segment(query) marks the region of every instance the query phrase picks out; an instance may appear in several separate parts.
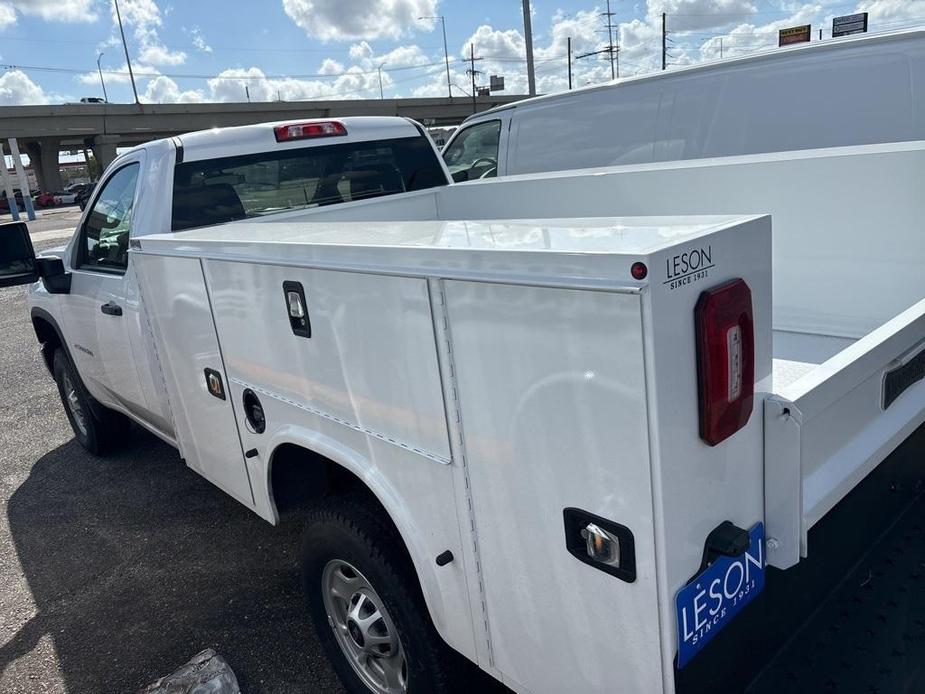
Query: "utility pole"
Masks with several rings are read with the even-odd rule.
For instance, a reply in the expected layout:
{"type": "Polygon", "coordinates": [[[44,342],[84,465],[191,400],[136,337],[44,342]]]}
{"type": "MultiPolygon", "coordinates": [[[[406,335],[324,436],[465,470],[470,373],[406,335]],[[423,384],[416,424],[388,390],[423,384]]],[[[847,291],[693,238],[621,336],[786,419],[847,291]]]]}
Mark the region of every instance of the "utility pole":
{"type": "Polygon", "coordinates": [[[249,89],[247,85],[244,85],[245,87],[246,98],[248,103],[250,103],[250,100],[249,89]]]}
{"type": "Polygon", "coordinates": [[[662,70],[665,71],[667,64],[667,48],[666,41],[667,43],[666,20],[666,13],[663,12],[661,17],[662,21],[662,70]]]}
{"type": "Polygon", "coordinates": [[[607,23],[608,41],[608,49],[610,61],[612,79],[615,79],[619,75],[618,71],[615,71],[615,52],[613,40],[613,33],[612,18],[614,15],[610,8],[610,0],[607,0],[607,10],[604,14],[607,23]]]}
{"type": "Polygon", "coordinates": [[[567,44],[568,66],[568,89],[571,90],[572,88],[572,75],[571,52],[571,37],[567,37],[567,44]]]}
{"type": "Polygon", "coordinates": [[[101,52],[99,55],[97,60],[98,70],[104,96],[104,100],[108,103],[108,96],[106,90],[105,84],[102,73],[100,63],[102,56],[105,54],[101,52]]]}
{"type": "Polygon", "coordinates": [[[480,72],[475,70],[475,61],[483,59],[481,57],[476,58],[474,54],[474,44],[470,42],[470,68],[468,71],[471,76],[472,102],[473,113],[476,113],[476,74],[480,74],[480,72]]]}
{"type": "Polygon", "coordinates": [[[818,40],[822,41],[822,33],[823,31],[821,27],[818,31],[818,40]]]}
{"type": "Polygon", "coordinates": [[[528,91],[530,96],[536,95],[533,49],[531,13],[529,0],[523,0],[524,30],[525,38],[528,84],[528,91]]]}
{"type": "Polygon", "coordinates": [[[382,77],[382,67],[387,63],[385,62],[379,64],[377,69],[378,73],[379,86],[380,94],[380,100],[384,100],[382,77]]]}
{"type": "Polygon", "coordinates": [[[723,37],[719,37],[720,57],[722,60],[723,58],[723,37]]]}
{"type": "Polygon", "coordinates": [[[132,86],[136,104],[140,104],[130,60],[119,8],[118,0],[114,0],[117,16],[119,26],[128,69],[132,86]]]}

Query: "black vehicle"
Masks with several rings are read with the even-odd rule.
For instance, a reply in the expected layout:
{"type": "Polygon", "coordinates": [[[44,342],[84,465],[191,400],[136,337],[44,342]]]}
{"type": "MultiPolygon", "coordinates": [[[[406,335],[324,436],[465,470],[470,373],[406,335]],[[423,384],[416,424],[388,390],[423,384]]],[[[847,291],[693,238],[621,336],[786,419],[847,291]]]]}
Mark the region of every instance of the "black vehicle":
{"type": "Polygon", "coordinates": [[[96,184],[86,184],[77,194],[74,201],[79,205],[80,210],[84,210],[96,186],[96,184]]]}

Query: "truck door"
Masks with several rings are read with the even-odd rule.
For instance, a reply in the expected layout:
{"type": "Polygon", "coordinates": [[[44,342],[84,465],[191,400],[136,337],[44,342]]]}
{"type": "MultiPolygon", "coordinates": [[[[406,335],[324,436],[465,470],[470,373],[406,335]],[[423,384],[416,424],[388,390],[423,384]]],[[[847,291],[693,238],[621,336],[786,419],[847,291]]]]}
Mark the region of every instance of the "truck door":
{"type": "Polygon", "coordinates": [[[169,429],[169,424],[153,413],[141,387],[138,375],[139,369],[147,367],[151,355],[137,349],[142,342],[138,334],[144,320],[134,271],[128,251],[128,244],[138,192],[138,182],[145,152],[139,151],[128,158],[103,181],[85,216],[71,250],[72,284],[64,319],[73,357],[83,380],[94,395],[104,403],[119,406],[160,430],[169,429]]]}

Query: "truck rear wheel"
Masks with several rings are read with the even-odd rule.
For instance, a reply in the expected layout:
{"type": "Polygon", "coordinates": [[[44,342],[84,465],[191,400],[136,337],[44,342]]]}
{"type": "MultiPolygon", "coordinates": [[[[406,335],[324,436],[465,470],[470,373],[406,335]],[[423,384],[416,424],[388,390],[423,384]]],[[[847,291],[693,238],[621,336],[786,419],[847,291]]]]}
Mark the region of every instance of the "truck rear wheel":
{"type": "Polygon", "coordinates": [[[105,407],[96,401],[85,388],[74,366],[62,348],[55,351],[53,363],[54,376],[64,409],[78,442],[89,452],[95,455],[102,455],[115,449],[123,442],[128,432],[129,422],[126,417],[105,407]]]}
{"type": "Polygon", "coordinates": [[[352,497],[332,497],[328,502],[310,512],[303,542],[303,579],[313,623],[322,646],[347,690],[355,694],[378,694],[439,692],[450,691],[463,659],[445,644],[432,624],[412,565],[396,532],[371,502],[352,497]]]}

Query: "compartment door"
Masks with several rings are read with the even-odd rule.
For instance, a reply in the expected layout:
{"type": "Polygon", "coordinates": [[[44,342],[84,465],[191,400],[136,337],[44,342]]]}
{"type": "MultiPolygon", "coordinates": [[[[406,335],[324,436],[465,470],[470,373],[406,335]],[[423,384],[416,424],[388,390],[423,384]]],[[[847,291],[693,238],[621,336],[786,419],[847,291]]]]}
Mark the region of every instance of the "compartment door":
{"type": "Polygon", "coordinates": [[[253,509],[254,503],[223,360],[201,265],[198,259],[135,254],[143,297],[149,316],[181,454],[189,466],[242,503],[253,509]],[[221,395],[210,393],[207,382],[207,369],[221,381],[221,395]]]}
{"type": "MultiPolygon", "coordinates": [[[[445,290],[465,447],[494,665],[521,688],[537,692],[662,692],[663,687],[655,561],[654,525],[640,300],[637,295],[447,280],[445,290]],[[630,582],[572,556],[569,545],[583,538],[569,535],[566,509],[574,508],[628,528],[634,538],[635,579],[630,582]]],[[[626,545],[620,560],[627,561],[630,549],[626,545]]]]}

